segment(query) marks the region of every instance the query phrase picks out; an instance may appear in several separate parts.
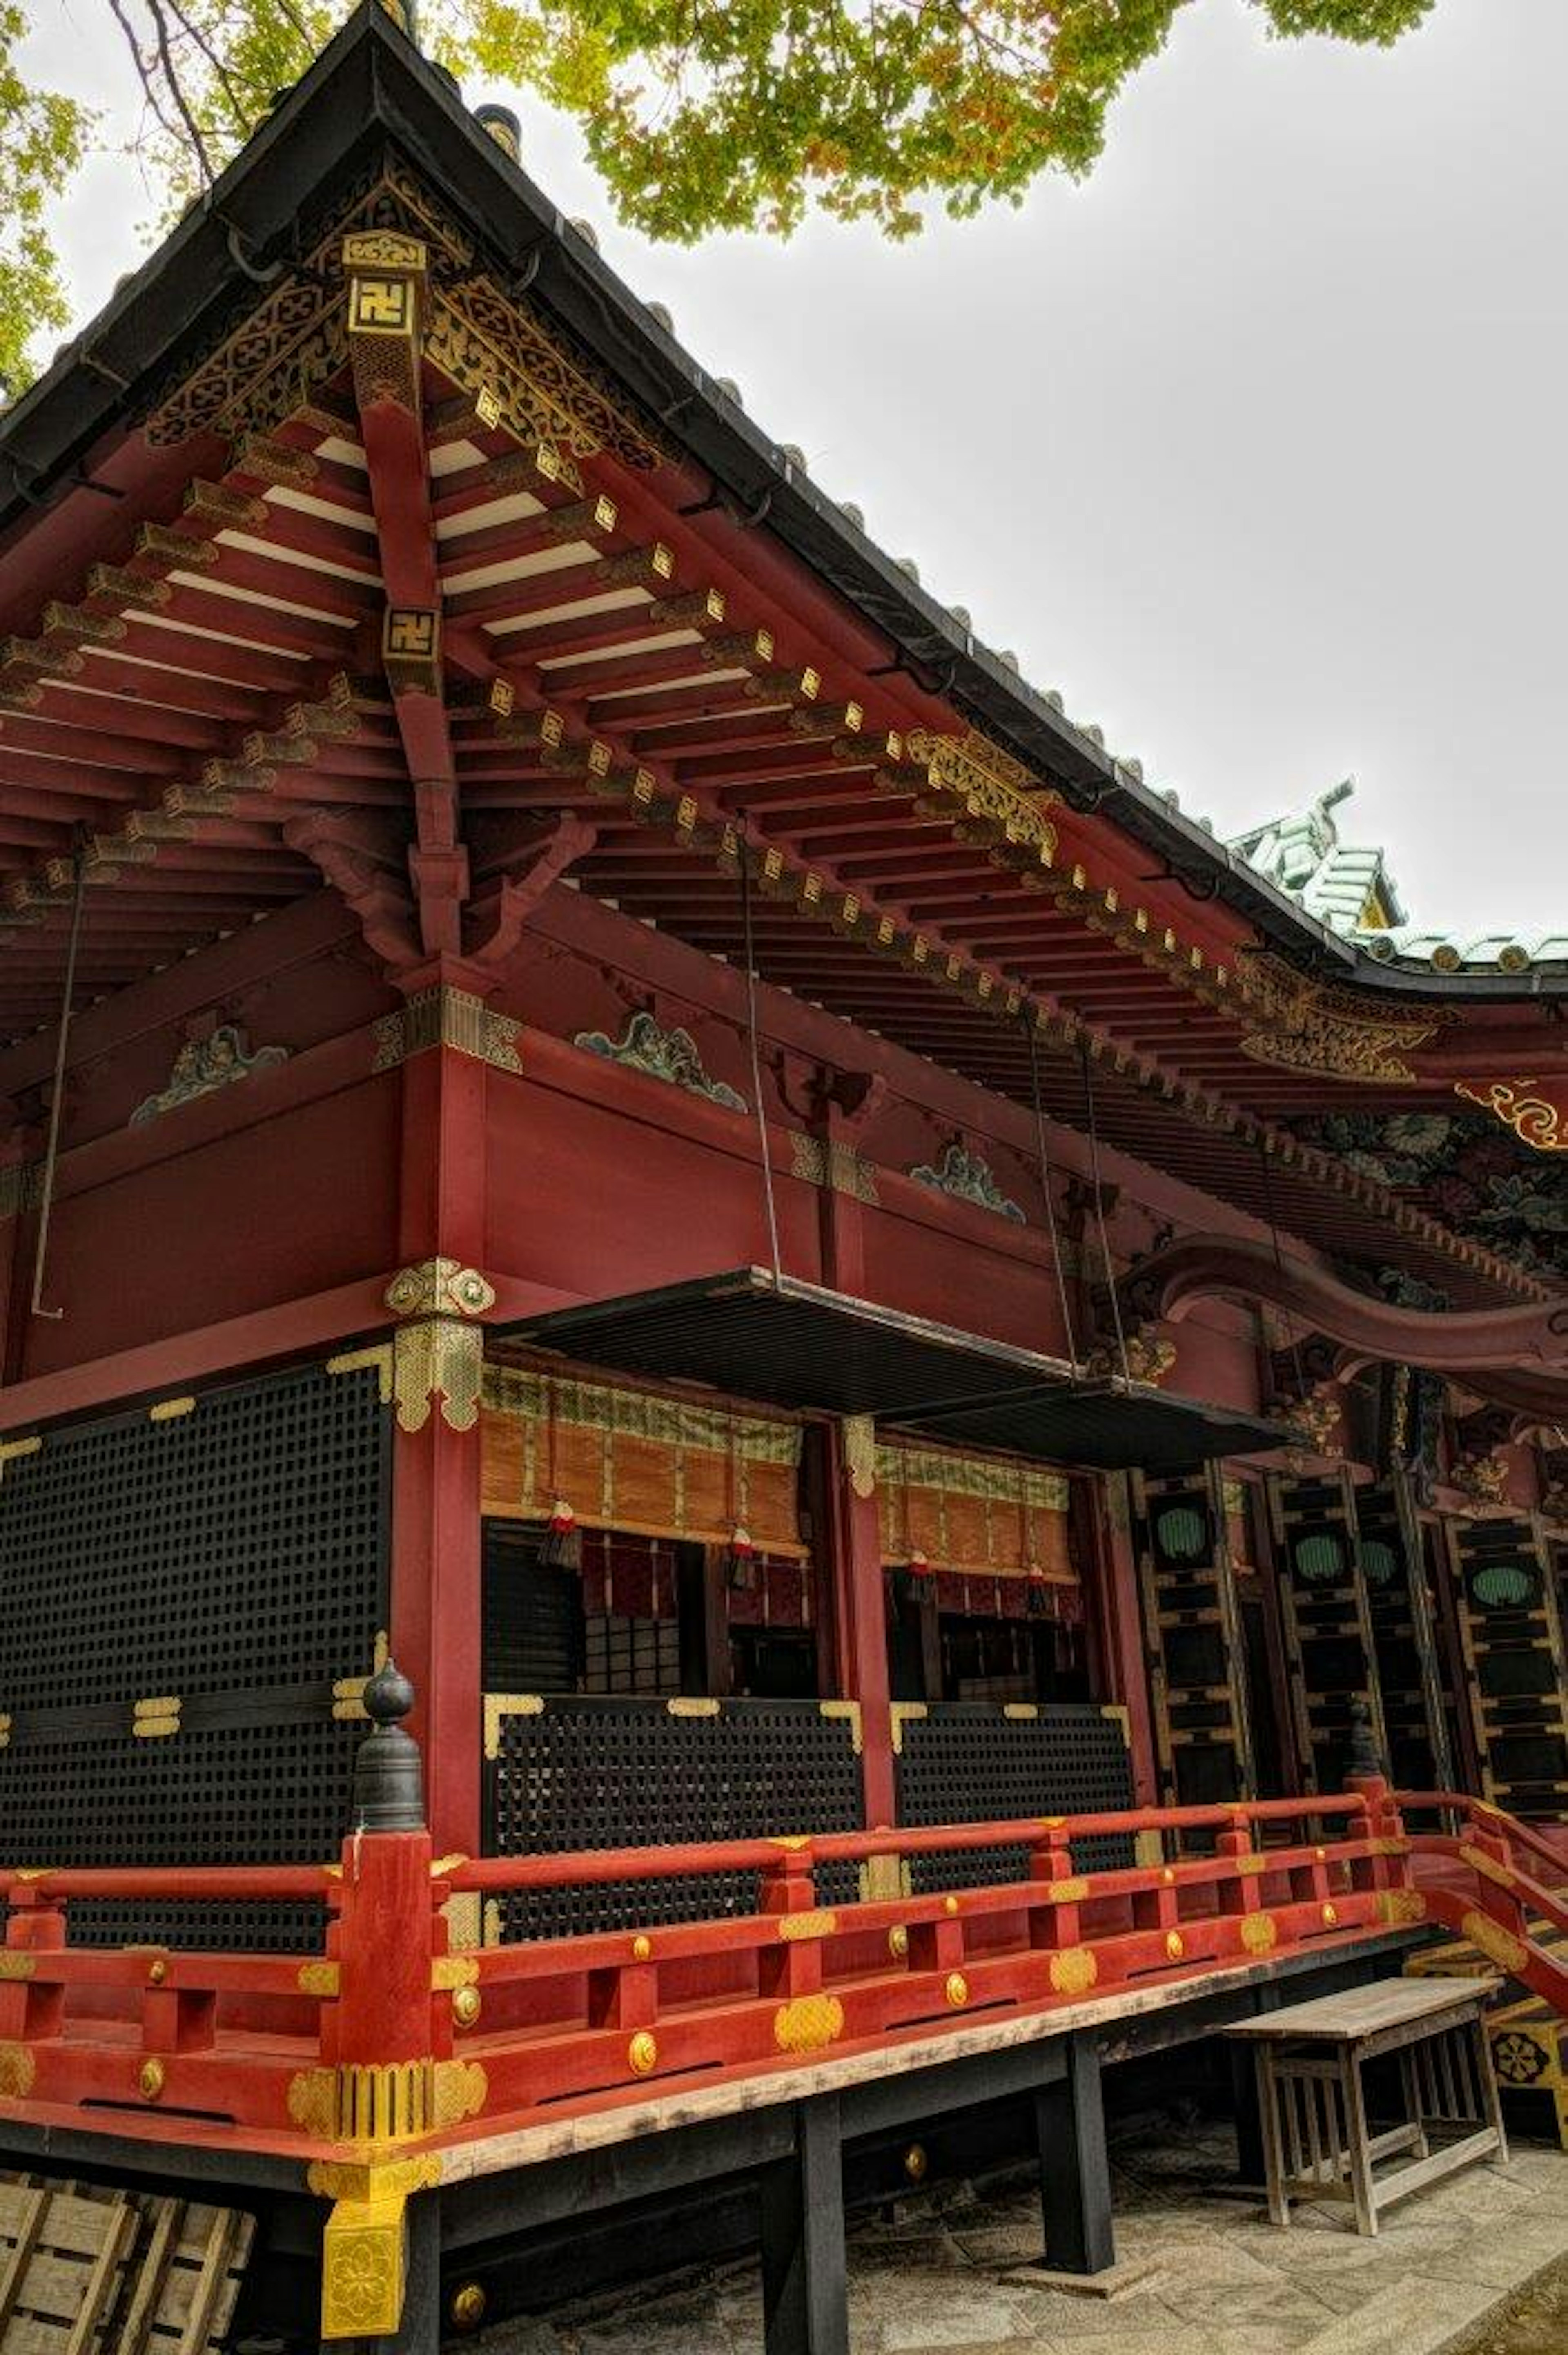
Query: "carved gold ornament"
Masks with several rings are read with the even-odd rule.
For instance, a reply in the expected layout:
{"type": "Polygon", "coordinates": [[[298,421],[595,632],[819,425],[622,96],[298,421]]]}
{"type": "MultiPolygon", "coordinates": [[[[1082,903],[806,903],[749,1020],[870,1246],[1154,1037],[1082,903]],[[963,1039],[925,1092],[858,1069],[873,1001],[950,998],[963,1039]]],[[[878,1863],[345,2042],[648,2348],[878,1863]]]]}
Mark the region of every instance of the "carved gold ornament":
{"type": "Polygon", "coordinates": [[[1456,1082],[1456,1093],[1490,1113],[1532,1150],[1543,1152],[1568,1152],[1568,1108],[1542,1090],[1542,1082],[1533,1077],[1477,1084],[1456,1082]]]}
{"type": "Polygon", "coordinates": [[[944,1993],[949,2007],[960,2008],[968,2002],[969,1990],[967,1979],[961,1972],[949,1973],[946,1980],[944,1993]]]}
{"type": "Polygon", "coordinates": [[[323,2340],[394,2336],[400,2327],[405,2292],[405,2198],[399,2194],[373,2199],[339,2200],[334,2207],[323,2233],[321,2321],[323,2340]]]}
{"type": "Polygon", "coordinates": [[[1185,1954],[1184,1941],[1179,1932],[1172,1930],[1166,1934],[1164,1944],[1165,1952],[1168,1958],[1172,1961],[1178,1961],[1183,1958],[1185,1954]]]}
{"type": "Polygon", "coordinates": [[[1086,1992],[1097,1984],[1098,1973],[1097,1959],[1092,1949],[1075,1945],[1052,1955],[1049,1966],[1050,1984],[1054,1992],[1075,1997],[1086,1992]]]}
{"type": "Polygon", "coordinates": [[[452,1996],[452,2016],[458,2026],[465,2029],[472,2027],[480,2018],[482,2007],[482,2001],[479,1989],[471,1986],[464,1986],[455,1990],[452,1996]]]}
{"type": "Polygon", "coordinates": [[[1241,1943],[1247,1953],[1255,1955],[1265,1954],[1273,1949],[1277,1940],[1277,1926],[1273,1915],[1266,1912],[1242,1915],[1240,1926],[1241,1943]]]}
{"type": "Polygon", "coordinates": [[[874,1497],[876,1488],[877,1454],[874,1422],[871,1416],[858,1415],[844,1418],[842,1424],[845,1467],[853,1494],[863,1500],[874,1497]]]}
{"type": "Polygon", "coordinates": [[[640,2030],[630,2039],[627,2053],[627,2064],[636,2075],[651,2074],[658,2063],[658,2048],[656,2039],[648,2030],[640,2030]]]}
{"type": "Polygon", "coordinates": [[[165,2084],[165,2072],[163,2063],[155,2058],[150,2058],[142,2064],[138,2078],[138,2090],[144,2100],[154,2101],[160,2097],[165,2084]]]}
{"type": "Polygon", "coordinates": [[[1528,1951],[1525,1943],[1487,1914],[1477,1910],[1467,1913],[1462,1919],[1461,1934],[1484,1955],[1511,1976],[1520,1977],[1528,1964],[1528,1951]]]}
{"type": "Polygon", "coordinates": [[[910,764],[925,771],[924,788],[916,804],[929,814],[956,818],[959,838],[1008,853],[1007,863],[1050,868],[1057,847],[1057,829],[1044,813],[1058,799],[1053,790],[1039,786],[1024,765],[975,730],[957,738],[917,729],[907,735],[903,748],[910,764]]]}
{"type": "Polygon", "coordinates": [[[0,2099],[23,2099],[32,2089],[36,2068],[35,2057],[29,2048],[18,2042],[0,2042],[0,2099]]]}
{"type": "Polygon", "coordinates": [[[890,1956],[895,1960],[903,1960],[908,1955],[908,1930],[902,1925],[895,1925],[889,1928],[887,1934],[887,1946],[890,1956]]]}
{"type": "Polygon", "coordinates": [[[481,1273],[450,1258],[434,1258],[399,1270],[384,1295],[386,1305],[399,1316],[440,1315],[478,1316],[495,1304],[494,1289],[481,1273]]]}
{"type": "Polygon", "coordinates": [[[1378,1892],[1377,1915],[1382,1925],[1392,1927],[1413,1926],[1425,1921],[1427,1913],[1426,1901],[1419,1891],[1412,1889],[1399,1889],[1378,1892]]]}
{"type": "Polygon", "coordinates": [[[416,1055],[440,1046],[471,1057],[499,1070],[517,1074],[523,1069],[518,1043],[522,1025],[491,1009],[482,999],[470,993],[444,986],[414,994],[401,1010],[378,1019],[373,1027],[374,1047],[372,1071],[391,1070],[416,1055]]]}
{"type": "Polygon", "coordinates": [[[355,2144],[368,2150],[388,2147],[460,2124],[482,2110],[489,2091],[485,2070],[477,2062],[419,2060],[386,2063],[345,2063],[301,2071],[290,2082],[287,2099],[290,2118],[309,2139],[355,2144]]]}
{"type": "Polygon", "coordinates": [[[1367,1084],[1414,1085],[1417,1077],[1404,1059],[1454,1018],[1450,1008],[1414,1005],[1393,1017],[1372,996],[1313,981],[1277,956],[1262,954],[1248,960],[1246,977],[1249,1009],[1255,1027],[1238,1044],[1253,1060],[1280,1068],[1319,1073],[1367,1084]]]}
{"type": "Polygon", "coordinates": [[[824,1140],[804,1130],[790,1130],[791,1176],[802,1182],[825,1188],[875,1208],[879,1202],[874,1167],[842,1139],[824,1140]]]}
{"type": "Polygon", "coordinates": [[[1341,1433],[1342,1411],[1337,1384],[1328,1383],[1318,1386],[1310,1394],[1287,1409],[1280,1420],[1302,1450],[1317,1456],[1335,1454],[1341,1433]]]}
{"type": "Polygon", "coordinates": [[[821,1993],[798,1998],[781,2006],[774,2019],[774,2041],[781,2051],[800,2055],[824,2048],[841,2037],[845,2019],[840,1999],[821,1993]]]}
{"type": "Polygon", "coordinates": [[[1325,1902],[1321,1908],[1321,1918],[1324,1925],[1330,1928],[1338,1926],[1339,1915],[1335,1904],[1325,1902]]]}

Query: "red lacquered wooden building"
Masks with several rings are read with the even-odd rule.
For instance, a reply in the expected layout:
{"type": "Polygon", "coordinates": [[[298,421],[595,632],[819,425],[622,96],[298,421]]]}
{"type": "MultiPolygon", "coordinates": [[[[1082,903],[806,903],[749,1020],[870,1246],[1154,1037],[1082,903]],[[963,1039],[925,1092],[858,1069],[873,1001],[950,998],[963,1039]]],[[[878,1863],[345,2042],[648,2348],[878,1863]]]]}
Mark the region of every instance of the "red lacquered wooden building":
{"type": "Polygon", "coordinates": [[[355,17],[218,185],[0,425],[0,1831],[12,1906],[0,1990],[0,2151],[223,2185],[271,2218],[279,2266],[328,2211],[322,2333],[414,2346],[533,2294],[495,2248],[577,2211],[760,2170],[774,2252],[804,2243],[809,2295],[770,2282],[770,2345],[834,2345],[821,2243],[842,2147],[872,2179],[941,2088],[938,2108],[1033,2089],[1075,2167],[1048,2190],[1060,2263],[1105,2261],[1094,2139],[1097,2022],[1157,1988],[1162,2035],[1202,2032],[1277,1979],[1394,1969],[1422,1919],[1460,1922],[1547,1996],[1563,1977],[1533,1938],[1568,1791],[1561,1582],[1568,1555],[1565,943],[1417,936],[1377,861],[1341,849],[1328,802],[1227,849],[938,605],[689,357],[519,171],[506,118],[479,123],[380,9],[355,17]],[[390,1654],[410,1684],[426,1796],[373,1805],[405,1694],[371,1672],[390,1654]]]}

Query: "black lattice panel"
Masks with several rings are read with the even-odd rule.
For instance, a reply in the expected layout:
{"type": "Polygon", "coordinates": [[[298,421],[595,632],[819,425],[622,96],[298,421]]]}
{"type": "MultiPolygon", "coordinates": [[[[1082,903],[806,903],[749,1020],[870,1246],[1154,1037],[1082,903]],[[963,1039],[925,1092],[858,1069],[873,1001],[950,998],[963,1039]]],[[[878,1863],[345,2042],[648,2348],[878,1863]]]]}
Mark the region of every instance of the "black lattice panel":
{"type": "Polygon", "coordinates": [[[5,1566],[5,1611],[0,1622],[0,1704],[12,1712],[280,1683],[327,1682],[365,1669],[380,1620],[389,1436],[374,1368],[334,1376],[312,1369],[207,1394],[190,1412],[154,1422],[144,1410],[47,1436],[37,1453],[9,1459],[0,1480],[0,1561],[5,1566]]]}
{"type": "Polygon", "coordinates": [[[1146,1650],[1162,1794],[1167,1804],[1210,1804],[1244,1796],[1252,1787],[1251,1744],[1236,1594],[1217,1471],[1212,1468],[1179,1477],[1157,1479],[1135,1476],[1132,1481],[1146,1650]]]}
{"type": "MultiPolygon", "coordinates": [[[[554,1853],[863,1828],[862,1772],[849,1720],[823,1715],[815,1702],[734,1701],[699,1714],[659,1701],[564,1696],[522,1712],[493,1708],[495,1732],[487,1779],[487,1850],[501,1855],[554,1853]]],[[[757,1876],[736,1874],[680,1881],[655,1879],[599,1889],[563,1888],[509,1897],[500,1906],[502,1936],[508,1942],[749,1913],[758,1908],[757,1876]]],[[[830,1867],[817,1877],[824,1902],[846,1902],[855,1894],[853,1869],[830,1867]]]]}
{"type": "Polygon", "coordinates": [[[1486,1794],[1520,1814],[1558,1819],[1568,1803],[1568,1669],[1549,1566],[1530,1521],[1517,1518],[1491,1518],[1451,1525],[1461,1631],[1486,1794]]]}
{"type": "Polygon", "coordinates": [[[1360,1546],[1349,1479],[1339,1473],[1323,1476],[1270,1480],[1269,1490],[1286,1646],[1290,1664],[1295,1745],[1303,1790],[1330,1793],[1341,1788],[1349,1764],[1356,1704],[1366,1707],[1380,1752],[1387,1753],[1372,1623],[1360,1565],[1360,1546]]]}
{"type": "Polygon", "coordinates": [[[1355,1492],[1361,1574],[1372,1628],[1388,1746],[1388,1766],[1393,1783],[1405,1790],[1453,1787],[1452,1757],[1428,1593],[1417,1527],[1401,1488],[1391,1484],[1355,1492]]]}
{"type": "MultiPolygon", "coordinates": [[[[903,1719],[897,1772],[898,1820],[903,1825],[943,1825],[1131,1809],[1135,1803],[1129,1755],[1122,1720],[1091,1704],[1042,1705],[1033,1716],[1008,1715],[1000,1704],[951,1704],[903,1719]]],[[[1027,1849],[1009,1847],[909,1859],[912,1892],[925,1894],[1027,1877],[1027,1849]]],[[[1132,1840],[1110,1835],[1076,1841],[1071,1850],[1075,1870],[1085,1872],[1119,1868],[1134,1862],[1132,1840]]]]}
{"type": "MultiPolygon", "coordinates": [[[[176,1865],[325,1860],[336,1853],[347,1824],[352,1754],[366,1725],[333,1718],[334,1683],[366,1672],[385,1609],[390,1432],[374,1367],[334,1376],[314,1368],[207,1394],[186,1412],[153,1418],[143,1410],[47,1436],[36,1453],[9,1456],[0,1477],[0,1555],[5,1583],[0,1623],[0,1703],[11,1716],[9,1742],[0,1752],[0,1856],[23,1865],[176,1865]],[[136,1702],[174,1700],[178,1729],[142,1739],[130,1731],[136,1702]]],[[[219,1908],[183,1902],[164,1907],[92,1905],[72,1911],[71,1937],[85,1944],[130,1938],[186,1945],[320,1945],[319,1908],[219,1908]]]]}

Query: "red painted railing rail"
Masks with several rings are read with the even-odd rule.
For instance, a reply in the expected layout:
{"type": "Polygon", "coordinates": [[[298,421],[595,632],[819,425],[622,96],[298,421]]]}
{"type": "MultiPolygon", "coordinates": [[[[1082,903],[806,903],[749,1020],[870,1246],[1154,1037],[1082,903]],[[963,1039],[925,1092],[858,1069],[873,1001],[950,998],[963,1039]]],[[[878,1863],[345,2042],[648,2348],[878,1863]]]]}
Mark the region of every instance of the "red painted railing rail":
{"type": "Polygon", "coordinates": [[[423,1830],[365,1830],[332,1866],[13,1871],[3,1875],[8,1918],[0,1961],[0,2098],[40,2115],[109,2115],[204,2117],[242,2139],[313,2151],[388,2149],[565,2105],[613,2099],[662,2078],[701,2082],[1020,2012],[1300,1950],[1414,1920],[1417,1905],[1398,1807],[1381,1782],[1340,1796],[514,1859],[434,1859],[423,1830]],[[72,1944],[72,1908],[104,1900],[324,1905],[323,1952],[312,1957],[72,1944]],[[702,1880],[715,1874],[757,1876],[757,1913],[509,1943],[481,1943],[464,1910],[500,1909],[543,1891],[702,1880]],[[919,1858],[966,1859],[998,1848],[1023,1853],[1024,1869],[1007,1880],[915,1896],[908,1871],[919,1858]],[[1075,1870],[1075,1843],[1121,1836],[1139,1860],[1089,1873],[1075,1870]],[[818,1875],[827,1867],[858,1875],[858,1896],[843,1905],[825,1902],[818,1875]]]}

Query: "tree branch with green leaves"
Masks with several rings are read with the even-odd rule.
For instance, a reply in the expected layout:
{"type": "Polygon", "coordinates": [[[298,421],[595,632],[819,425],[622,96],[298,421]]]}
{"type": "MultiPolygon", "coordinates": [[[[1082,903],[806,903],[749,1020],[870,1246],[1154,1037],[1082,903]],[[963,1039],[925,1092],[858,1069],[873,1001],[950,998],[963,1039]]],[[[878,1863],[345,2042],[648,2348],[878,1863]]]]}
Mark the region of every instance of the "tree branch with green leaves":
{"type": "MultiPolygon", "coordinates": [[[[915,234],[934,205],[961,218],[999,198],[1017,203],[1043,172],[1086,175],[1103,150],[1109,106],[1128,79],[1163,48],[1179,12],[1199,0],[424,0],[421,36],[440,62],[487,87],[520,87],[581,122],[589,155],[621,218],[655,239],[688,242],[726,229],[789,234],[813,207],[843,219],[871,219],[894,238],[915,234]]],[[[134,149],[171,214],[196,196],[310,62],[347,11],[343,0],[101,0],[133,62],[145,106],[134,149]]],[[[0,378],[15,388],[37,332],[63,325],[67,312],[48,218],[94,133],[91,112],[68,92],[34,88],[16,59],[26,27],[18,0],[0,0],[0,156],[11,203],[0,231],[0,378]]],[[[1422,24],[1436,0],[1230,0],[1260,13],[1272,34],[1389,47],[1422,24]]]]}

